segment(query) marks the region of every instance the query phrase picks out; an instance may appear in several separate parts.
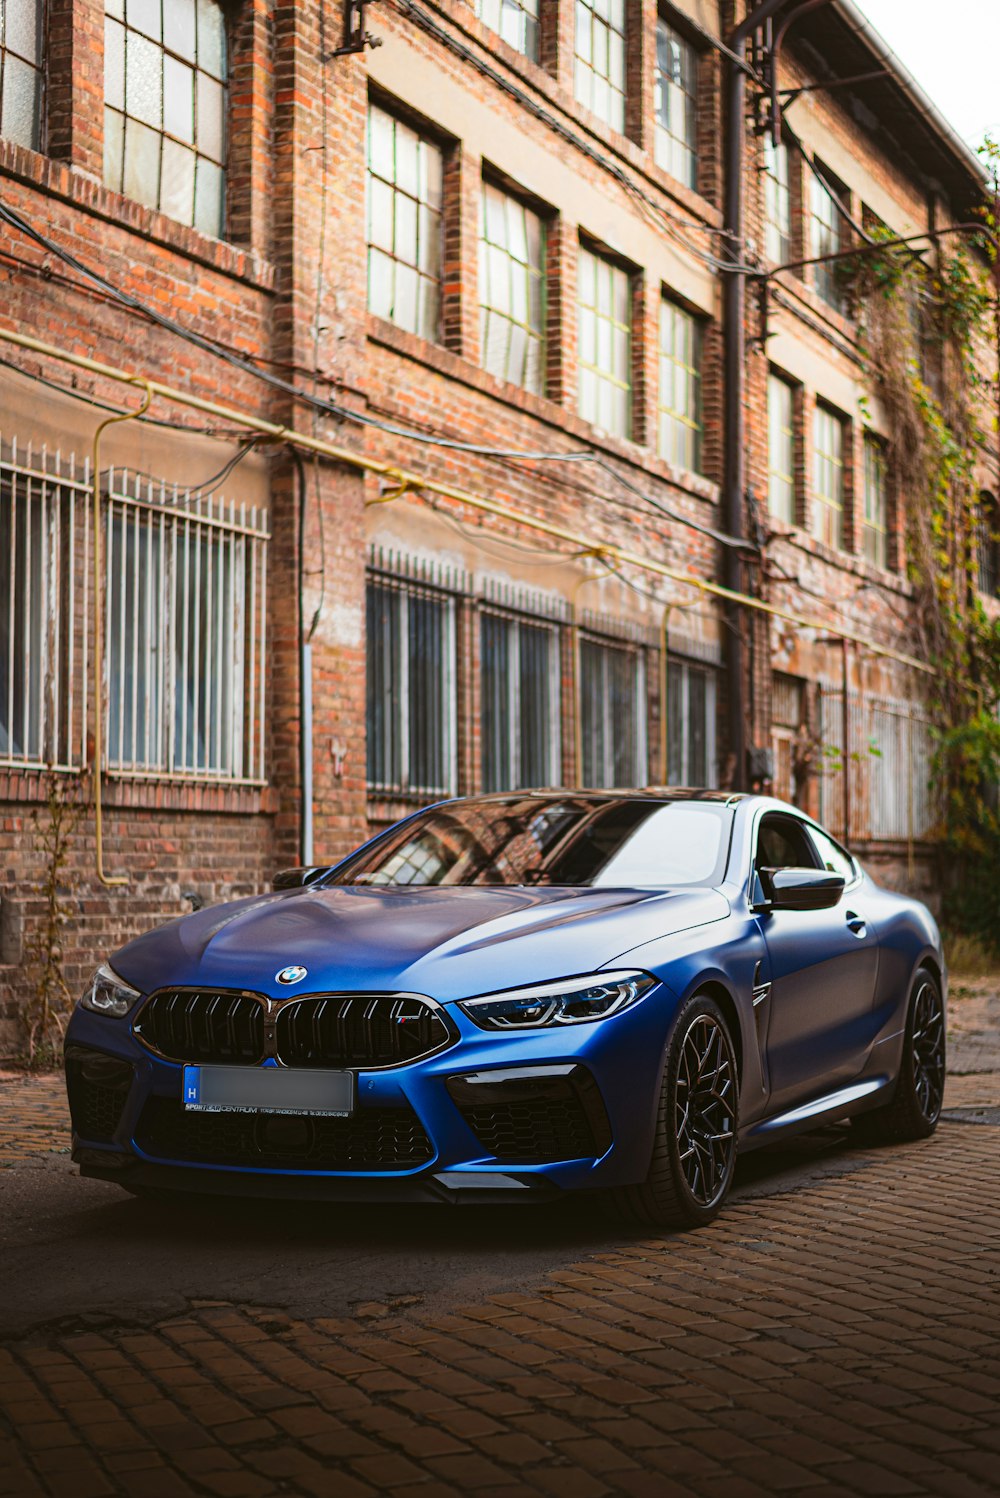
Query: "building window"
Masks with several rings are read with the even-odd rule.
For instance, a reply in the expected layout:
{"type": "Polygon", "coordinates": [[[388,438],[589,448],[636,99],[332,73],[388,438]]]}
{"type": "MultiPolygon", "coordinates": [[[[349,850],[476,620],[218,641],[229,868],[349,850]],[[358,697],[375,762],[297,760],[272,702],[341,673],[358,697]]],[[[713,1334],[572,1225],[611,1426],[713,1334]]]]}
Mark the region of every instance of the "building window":
{"type": "Polygon", "coordinates": [[[820,540],[833,547],[843,548],[844,475],[843,468],[844,421],[828,408],[817,406],[814,419],[814,476],[812,518],[812,533],[820,540]]]}
{"type": "Polygon", "coordinates": [[[807,764],[804,756],[808,739],[804,682],[799,678],[776,672],[772,675],[771,721],[774,758],[773,795],[791,804],[802,805],[804,796],[807,764]]]}
{"type": "Polygon", "coordinates": [[[481,615],[481,702],[482,788],[487,792],[555,784],[558,780],[558,634],[554,628],[487,611],[481,615]]]}
{"type": "Polygon", "coordinates": [[[625,102],[625,0],[576,0],[575,95],[577,101],[619,132],[624,130],[625,102]]]}
{"type": "Polygon", "coordinates": [[[775,145],[768,134],[764,138],[765,234],[766,257],[774,264],[784,264],[791,259],[791,210],[789,180],[789,149],[786,141],[781,140],[775,145]]]}
{"type": "MultiPolygon", "coordinates": [[[[844,220],[833,194],[845,199],[848,191],[820,168],[829,186],[814,173],[811,177],[811,255],[815,257],[837,254],[845,248],[844,220]]],[[[815,290],[835,310],[843,310],[844,301],[839,273],[839,262],[834,261],[813,266],[815,290]]]]}
{"type": "Polygon", "coordinates": [[[6,0],[0,6],[0,136],[32,150],[39,150],[41,145],[45,8],[44,0],[6,0]]]}
{"type": "Polygon", "coordinates": [[[105,0],[105,106],[104,179],[107,186],[216,238],[223,233],[226,133],[227,40],[223,6],[209,0],[105,0]]]}
{"type": "Polygon", "coordinates": [[[888,564],[888,511],[886,487],[886,462],[884,448],[878,440],[867,435],[864,444],[864,497],[863,554],[866,560],[881,568],[886,568],[888,564]]]}
{"type": "Polygon", "coordinates": [[[106,536],[106,618],[108,685],[107,737],[109,766],[121,772],[149,772],[260,780],[263,770],[266,531],[241,505],[178,491],[114,471],[110,476],[106,536]]]}
{"type": "Polygon", "coordinates": [[[780,376],[771,373],[768,382],[768,495],[770,513],[790,524],[795,523],[795,460],[794,393],[792,386],[780,376]]]}
{"type": "Polygon", "coordinates": [[[582,759],[580,770],[583,785],[590,787],[621,787],[642,785],[646,779],[645,675],[640,652],[633,646],[585,638],[579,644],[579,682],[578,705],[582,759]]]}
{"type": "Polygon", "coordinates": [[[387,111],[371,103],[368,118],[368,306],[371,311],[433,342],[439,338],[443,156],[440,148],[387,111]]]}
{"type": "Polygon", "coordinates": [[[984,492],[980,496],[976,514],[976,553],[978,591],[990,597],[996,597],[1000,586],[1000,513],[995,499],[991,494],[984,492]]]}
{"type": "Polygon", "coordinates": [[[668,461],[693,472],[700,472],[702,436],[701,383],[702,329],[697,319],[670,300],[663,298],[660,305],[658,406],[659,451],[668,461]]]}
{"type": "Polygon", "coordinates": [[[579,254],[578,280],[579,328],[578,358],[579,372],[579,412],[582,417],[609,432],[627,438],[630,429],[631,373],[631,287],[628,273],[605,258],[581,246],[579,254]]]}
{"type": "Polygon", "coordinates": [[[661,18],[657,21],[656,44],[655,111],[656,124],[654,150],[656,162],[678,180],[692,188],[697,187],[697,157],[696,152],[698,55],[694,48],[661,18]]]}
{"type": "Polygon", "coordinates": [[[668,691],[667,710],[668,780],[671,785],[710,788],[716,784],[716,678],[713,669],[671,659],[668,663],[667,687],[668,691]]]}
{"type": "Polygon", "coordinates": [[[448,595],[425,585],[379,575],[369,580],[367,591],[367,728],[369,789],[372,793],[388,796],[448,795],[455,791],[456,692],[454,618],[454,600],[448,595]]]}
{"type": "Polygon", "coordinates": [[[476,0],[476,13],[485,24],[500,35],[507,44],[533,61],[539,61],[539,27],[538,12],[539,0],[476,0]]]}
{"type": "Polygon", "coordinates": [[[491,184],[482,183],[479,274],[481,347],[483,367],[499,378],[515,383],[537,394],[544,394],[545,336],[545,227],[540,217],[518,200],[491,184]]]}

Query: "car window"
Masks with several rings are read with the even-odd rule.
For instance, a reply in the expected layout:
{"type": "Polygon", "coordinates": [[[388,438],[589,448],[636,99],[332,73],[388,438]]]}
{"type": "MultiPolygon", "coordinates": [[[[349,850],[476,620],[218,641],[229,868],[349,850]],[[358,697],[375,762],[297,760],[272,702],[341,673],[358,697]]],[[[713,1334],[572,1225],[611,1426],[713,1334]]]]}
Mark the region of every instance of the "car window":
{"type": "Polygon", "coordinates": [[[842,874],[849,885],[857,876],[857,869],[850,855],[827,835],[815,827],[808,828],[809,836],[816,849],[821,866],[831,872],[842,874]]]}
{"type": "Polygon", "coordinates": [[[768,815],[763,818],[758,833],[756,863],[756,868],[815,868],[819,861],[809,840],[805,826],[794,818],[784,815],[768,815]]]}

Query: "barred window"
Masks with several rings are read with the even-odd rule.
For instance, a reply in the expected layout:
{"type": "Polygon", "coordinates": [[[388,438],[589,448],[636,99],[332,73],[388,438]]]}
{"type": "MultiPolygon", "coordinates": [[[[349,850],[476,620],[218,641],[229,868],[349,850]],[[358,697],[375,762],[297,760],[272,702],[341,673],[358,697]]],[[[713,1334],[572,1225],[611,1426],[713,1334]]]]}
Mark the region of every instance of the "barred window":
{"type": "Polygon", "coordinates": [[[481,196],[479,287],[482,364],[490,373],[539,394],[544,394],[545,228],[541,218],[518,199],[484,181],[481,196]]]}
{"type": "Polygon", "coordinates": [[[768,499],[770,512],[789,523],[795,523],[795,461],[794,392],[790,383],[772,372],[768,381],[768,499]]]}
{"type": "Polygon", "coordinates": [[[669,461],[693,472],[700,472],[702,440],[701,370],[702,358],[702,329],[698,319],[668,299],[662,298],[660,308],[659,343],[659,452],[669,461]]]}
{"type": "Polygon", "coordinates": [[[575,81],[575,96],[578,102],[618,131],[624,131],[626,70],[625,59],[625,0],[576,0],[575,81]]]}
{"type": "Polygon", "coordinates": [[[226,144],[227,44],[224,8],[213,0],[105,0],[105,124],[104,179],[107,186],[216,238],[223,233],[226,144]]]}
{"type": "MultiPolygon", "coordinates": [[[[834,180],[817,161],[816,166],[830,185],[826,185],[814,173],[811,177],[811,255],[815,257],[837,254],[846,247],[843,218],[834,196],[846,197],[846,189],[834,180]]],[[[838,272],[838,261],[813,266],[815,290],[833,308],[843,311],[844,299],[838,272]]]]}
{"type": "Polygon", "coordinates": [[[553,627],[487,611],[481,615],[480,636],[482,787],[485,792],[555,784],[558,780],[559,716],[558,687],[558,633],[553,627]]]}
{"type": "Polygon", "coordinates": [[[401,120],[375,104],[368,105],[368,168],[367,191],[368,229],[368,308],[373,312],[433,342],[439,338],[443,156],[440,148],[401,120]]]}
{"type": "Polygon", "coordinates": [[[378,574],[369,579],[367,590],[367,729],[369,790],[382,795],[431,796],[452,794],[455,789],[456,688],[453,598],[444,592],[412,581],[378,574]]]}
{"type": "Polygon", "coordinates": [[[987,492],[982,492],[976,512],[976,559],[978,588],[980,592],[990,597],[996,597],[1000,587],[1000,514],[995,498],[987,492]]]}
{"type": "Polygon", "coordinates": [[[843,469],[844,421],[827,407],[817,406],[814,419],[814,439],[812,531],[817,538],[833,547],[841,548],[843,543],[844,476],[843,469]]]}
{"type": "Polygon", "coordinates": [[[76,573],[83,568],[89,510],[86,469],[77,478],[73,466],[13,442],[0,451],[0,764],[45,764],[63,768],[77,767],[82,761],[82,723],[85,712],[86,672],[81,636],[82,613],[74,609],[76,573]]]}
{"type": "Polygon", "coordinates": [[[878,567],[885,568],[888,564],[888,511],[886,487],[886,464],[884,447],[875,437],[866,436],[864,444],[864,499],[863,556],[878,567]]]}
{"type": "Polygon", "coordinates": [[[661,17],[657,22],[656,43],[655,104],[656,123],[654,152],[657,163],[690,188],[697,187],[697,95],[698,55],[693,46],[661,17]]]}
{"type": "Polygon", "coordinates": [[[580,769],[582,784],[589,787],[629,787],[644,784],[646,777],[645,671],[640,651],[634,646],[584,637],[579,641],[579,707],[582,760],[580,769]]]}
{"type": "Polygon", "coordinates": [[[668,662],[667,707],[668,780],[671,785],[710,788],[716,784],[716,674],[711,668],[672,659],[668,662]]]}
{"type": "Polygon", "coordinates": [[[506,43],[532,60],[539,61],[539,25],[538,14],[539,0],[476,0],[476,13],[485,24],[500,35],[506,43]]]}
{"type": "Polygon", "coordinates": [[[579,339],[578,350],[579,378],[579,412],[583,418],[616,435],[628,437],[630,428],[631,377],[631,287],[628,273],[607,259],[581,246],[579,253],[578,276],[579,339]]]}
{"type": "Polygon", "coordinates": [[[46,11],[44,0],[4,0],[0,5],[0,136],[30,149],[37,150],[41,147],[44,46],[46,11]]]}
{"type": "Polygon", "coordinates": [[[791,211],[789,177],[789,149],[786,141],[781,140],[775,145],[767,134],[764,138],[765,236],[765,248],[768,259],[775,264],[784,264],[791,259],[791,211]]]}
{"type": "Polygon", "coordinates": [[[109,767],[122,773],[196,775],[259,781],[263,776],[265,619],[267,530],[258,509],[169,487],[114,469],[109,473],[106,534],[107,750],[109,767]]]}

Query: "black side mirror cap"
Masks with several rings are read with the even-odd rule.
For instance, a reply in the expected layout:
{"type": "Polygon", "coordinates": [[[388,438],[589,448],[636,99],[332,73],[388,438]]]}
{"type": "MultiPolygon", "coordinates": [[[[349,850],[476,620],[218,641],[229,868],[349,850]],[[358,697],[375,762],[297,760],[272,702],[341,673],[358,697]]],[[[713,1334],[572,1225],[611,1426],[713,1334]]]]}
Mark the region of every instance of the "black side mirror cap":
{"type": "Polygon", "coordinates": [[[272,878],[272,889],[276,891],[302,887],[315,883],[323,876],[329,872],[332,866],[309,866],[288,868],[280,871],[272,878]]]}
{"type": "Polygon", "coordinates": [[[804,911],[816,911],[834,908],[842,897],[847,882],[843,875],[811,868],[764,869],[758,871],[765,898],[765,909],[780,909],[804,911]]]}

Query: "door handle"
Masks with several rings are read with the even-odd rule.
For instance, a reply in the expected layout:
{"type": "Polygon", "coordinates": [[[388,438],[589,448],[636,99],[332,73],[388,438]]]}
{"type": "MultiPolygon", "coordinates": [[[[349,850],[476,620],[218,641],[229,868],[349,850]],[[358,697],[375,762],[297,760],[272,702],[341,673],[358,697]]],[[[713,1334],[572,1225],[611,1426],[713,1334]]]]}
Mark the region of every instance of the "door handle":
{"type": "Polygon", "coordinates": [[[867,925],[866,921],[855,913],[848,911],[846,914],[846,923],[848,927],[854,935],[861,939],[865,937],[867,933],[867,925]]]}

